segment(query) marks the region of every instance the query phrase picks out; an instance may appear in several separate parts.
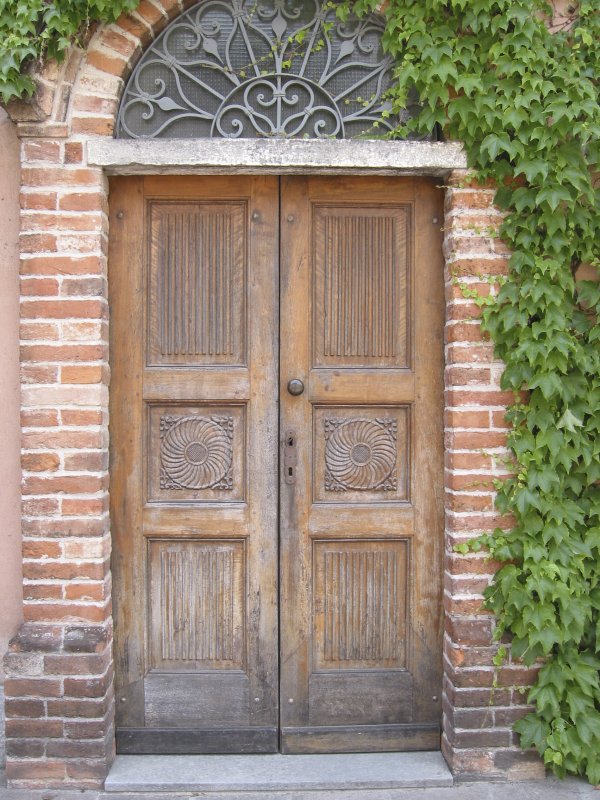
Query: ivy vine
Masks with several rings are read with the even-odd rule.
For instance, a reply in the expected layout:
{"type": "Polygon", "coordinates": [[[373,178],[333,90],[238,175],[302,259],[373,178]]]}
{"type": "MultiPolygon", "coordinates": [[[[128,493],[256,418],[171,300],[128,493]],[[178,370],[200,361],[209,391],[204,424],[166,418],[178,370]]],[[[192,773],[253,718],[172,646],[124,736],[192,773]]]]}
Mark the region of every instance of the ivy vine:
{"type": "MultiPolygon", "coordinates": [[[[501,384],[517,398],[507,414],[513,426],[507,443],[514,459],[515,475],[498,485],[497,508],[513,514],[517,524],[509,531],[497,530],[471,543],[472,548],[488,547],[491,556],[504,563],[485,594],[485,604],[497,615],[496,640],[511,633],[510,657],[530,665],[540,658],[545,661],[528,699],[537,709],[515,724],[523,747],[536,746],[546,765],[563,777],[567,772],[583,774],[594,784],[600,777],[600,282],[576,279],[580,265],[600,268],[600,190],[593,177],[600,170],[600,7],[597,0],[582,0],[568,9],[561,23],[549,30],[555,9],[540,0],[388,0],[383,9],[387,22],[384,44],[396,61],[396,82],[391,94],[395,107],[404,107],[411,89],[418,91],[423,111],[397,133],[428,132],[437,124],[448,138],[461,140],[479,181],[493,180],[497,188],[495,202],[506,214],[499,233],[512,252],[509,275],[496,297],[482,298],[483,324],[505,366],[501,384]]],[[[379,0],[345,2],[343,14],[375,11],[379,0]]],[[[496,663],[507,657],[506,648],[500,647],[496,663]]]]}
{"type": "MultiPolygon", "coordinates": [[[[505,365],[502,386],[516,393],[507,417],[513,425],[507,442],[514,461],[514,476],[498,484],[497,508],[513,514],[517,524],[509,531],[497,530],[469,544],[473,548],[487,547],[492,557],[504,563],[485,594],[485,604],[497,615],[496,639],[511,634],[510,657],[528,664],[545,659],[529,698],[536,709],[514,725],[524,747],[535,746],[548,766],[562,777],[568,772],[585,775],[593,783],[600,783],[600,412],[600,282],[577,279],[580,265],[600,271],[600,185],[594,178],[600,170],[600,10],[597,0],[574,1],[555,25],[549,25],[556,10],[542,0],[388,0],[382,5],[386,20],[384,44],[396,61],[396,79],[390,94],[395,109],[401,109],[416,90],[422,105],[421,113],[395,133],[429,133],[437,124],[448,138],[463,141],[470,165],[480,181],[495,181],[497,205],[506,212],[499,235],[512,251],[509,275],[497,295],[477,300],[483,307],[483,325],[505,365]]],[[[26,65],[45,57],[60,58],[94,20],[109,22],[138,5],[136,0],[0,0],[0,95],[4,102],[35,91],[26,65]]],[[[380,0],[341,0],[337,13],[363,15],[381,9],[380,0]]],[[[500,646],[497,661],[509,656],[500,646]]]]}
{"type": "Polygon", "coordinates": [[[31,96],[35,90],[35,82],[28,69],[32,64],[48,58],[62,60],[66,51],[74,43],[82,43],[91,23],[97,21],[109,23],[115,21],[123,11],[132,10],[139,4],[139,0],[0,0],[0,97],[4,104],[15,98],[31,96]]]}

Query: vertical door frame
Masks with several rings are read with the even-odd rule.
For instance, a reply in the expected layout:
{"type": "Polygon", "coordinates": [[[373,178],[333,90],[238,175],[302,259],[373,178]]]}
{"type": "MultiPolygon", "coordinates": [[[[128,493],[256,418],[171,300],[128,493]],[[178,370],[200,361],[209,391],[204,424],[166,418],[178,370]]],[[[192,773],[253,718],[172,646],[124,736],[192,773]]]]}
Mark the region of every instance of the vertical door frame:
{"type": "MultiPolygon", "coordinates": [[[[315,175],[322,174],[322,170],[316,167],[305,169],[283,165],[278,168],[271,167],[262,171],[255,167],[251,170],[244,168],[243,163],[234,168],[222,168],[218,172],[211,170],[197,170],[201,174],[209,173],[211,177],[224,176],[235,174],[248,174],[263,175],[276,174],[280,176],[287,175],[315,175]]],[[[375,161],[373,164],[367,163],[358,164],[353,170],[343,170],[341,174],[359,177],[365,177],[385,174],[389,176],[391,170],[382,166],[380,162],[375,161]]],[[[414,172],[402,168],[398,170],[393,170],[395,174],[391,176],[401,180],[409,175],[413,178],[414,172]]],[[[107,173],[113,175],[124,175],[133,173],[129,168],[106,169],[106,165],[103,165],[107,173]]],[[[334,177],[340,174],[333,163],[327,171],[328,176],[334,177]]],[[[142,172],[147,175],[159,178],[159,174],[152,168],[147,167],[142,172]]],[[[439,610],[440,617],[436,621],[436,625],[443,625],[444,615],[443,605],[439,610]]],[[[343,149],[345,144],[354,145],[358,144],[350,140],[337,142],[338,146],[343,149]]],[[[440,586],[443,584],[443,564],[440,564],[441,570],[439,577],[440,586]]],[[[439,168],[424,169],[424,173],[439,172],[439,168]]],[[[278,147],[280,142],[275,141],[262,143],[278,147]]],[[[302,145],[310,145],[306,152],[310,152],[310,146],[313,142],[303,142],[302,145]]],[[[415,176],[419,179],[430,177],[429,174],[415,176]]],[[[240,147],[240,161],[244,163],[244,158],[240,147]]],[[[225,142],[228,146],[239,144],[234,142],[225,142]]],[[[439,534],[444,540],[444,532],[440,530],[439,534]]],[[[440,643],[440,659],[442,656],[442,643],[440,643]]],[[[114,144],[121,145],[124,143],[115,140],[114,144]]],[[[140,174],[137,169],[134,174],[140,174]]],[[[442,484],[438,488],[442,491],[442,484]]],[[[364,144],[373,144],[366,141],[364,144]]],[[[314,144],[320,145],[321,141],[314,144]]],[[[315,147],[314,153],[318,152],[315,147]]],[[[197,174],[196,169],[193,174],[197,174]]],[[[443,276],[439,276],[442,281],[443,276]]],[[[443,264],[443,256],[441,258],[443,264]]]]}

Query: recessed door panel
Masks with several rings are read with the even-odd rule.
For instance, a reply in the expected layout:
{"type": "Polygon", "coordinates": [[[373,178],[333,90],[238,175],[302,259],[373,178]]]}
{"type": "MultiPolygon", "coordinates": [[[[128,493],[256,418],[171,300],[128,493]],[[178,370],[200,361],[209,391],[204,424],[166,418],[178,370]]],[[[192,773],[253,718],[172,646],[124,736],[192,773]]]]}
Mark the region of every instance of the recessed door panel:
{"type": "Polygon", "coordinates": [[[408,359],[409,294],[407,288],[409,257],[410,207],[353,204],[346,206],[315,203],[312,208],[313,312],[313,366],[346,368],[363,367],[406,366],[408,359]]]}
{"type": "Polygon", "coordinates": [[[149,244],[148,339],[148,365],[231,365],[245,363],[246,315],[247,200],[224,202],[216,200],[195,199],[182,202],[152,200],[147,203],[149,244]]]}

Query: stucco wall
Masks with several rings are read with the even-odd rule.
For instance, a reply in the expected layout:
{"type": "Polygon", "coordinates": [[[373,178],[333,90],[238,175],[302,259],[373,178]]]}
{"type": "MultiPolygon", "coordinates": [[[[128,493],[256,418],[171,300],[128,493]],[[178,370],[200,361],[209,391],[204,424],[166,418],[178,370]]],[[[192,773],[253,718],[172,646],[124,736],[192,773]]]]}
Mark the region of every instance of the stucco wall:
{"type": "MultiPolygon", "coordinates": [[[[0,375],[0,441],[2,445],[2,455],[0,459],[0,656],[6,651],[8,641],[15,633],[22,618],[22,580],[20,514],[20,422],[19,351],[18,346],[19,324],[18,243],[19,227],[19,147],[14,125],[8,118],[4,111],[0,109],[0,375]]],[[[0,658],[0,680],[5,676],[0,658]]]]}

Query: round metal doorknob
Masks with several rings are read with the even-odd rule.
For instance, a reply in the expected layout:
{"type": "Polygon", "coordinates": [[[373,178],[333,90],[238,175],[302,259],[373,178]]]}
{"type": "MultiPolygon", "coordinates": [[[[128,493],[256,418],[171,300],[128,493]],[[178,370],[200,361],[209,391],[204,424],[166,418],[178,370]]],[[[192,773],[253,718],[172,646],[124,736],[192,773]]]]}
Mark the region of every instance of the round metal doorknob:
{"type": "Polygon", "coordinates": [[[297,396],[301,395],[304,391],[304,384],[302,380],[298,379],[291,379],[287,385],[288,392],[293,396],[297,396]]]}

